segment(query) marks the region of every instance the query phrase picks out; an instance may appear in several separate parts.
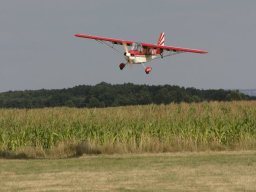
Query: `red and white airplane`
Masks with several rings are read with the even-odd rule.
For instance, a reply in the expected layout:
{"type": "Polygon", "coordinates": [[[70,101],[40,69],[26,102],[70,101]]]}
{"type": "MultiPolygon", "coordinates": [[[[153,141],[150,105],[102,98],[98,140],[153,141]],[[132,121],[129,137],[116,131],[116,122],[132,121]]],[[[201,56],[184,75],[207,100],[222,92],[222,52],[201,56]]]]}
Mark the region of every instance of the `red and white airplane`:
{"type": "Polygon", "coordinates": [[[125,52],[121,54],[124,55],[125,59],[127,62],[125,63],[121,63],[119,66],[121,71],[126,65],[127,64],[140,64],[144,65],[145,73],[148,74],[152,71],[152,67],[148,66],[147,68],[144,64],[145,63],[151,61],[155,59],[162,58],[180,53],[190,52],[191,53],[197,53],[204,54],[208,53],[207,51],[194,49],[177,47],[171,46],[165,46],[164,44],[165,38],[165,34],[162,32],[159,37],[157,43],[157,44],[142,43],[133,41],[116,39],[104,37],[88,35],[86,34],[75,34],[76,37],[91,39],[93,39],[106,45],[114,49],[119,52],[114,46],[117,45],[121,45],[125,48],[124,49],[125,52]],[[127,48],[129,47],[130,49],[127,48]]]}

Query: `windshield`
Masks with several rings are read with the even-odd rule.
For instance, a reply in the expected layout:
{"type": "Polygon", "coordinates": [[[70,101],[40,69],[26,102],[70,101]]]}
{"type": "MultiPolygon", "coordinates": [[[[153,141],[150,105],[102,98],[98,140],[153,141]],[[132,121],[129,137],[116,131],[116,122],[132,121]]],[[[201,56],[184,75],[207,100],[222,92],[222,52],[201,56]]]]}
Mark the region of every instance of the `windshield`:
{"type": "Polygon", "coordinates": [[[142,51],[143,49],[141,44],[136,42],[132,44],[131,49],[132,50],[138,51],[142,51]]]}

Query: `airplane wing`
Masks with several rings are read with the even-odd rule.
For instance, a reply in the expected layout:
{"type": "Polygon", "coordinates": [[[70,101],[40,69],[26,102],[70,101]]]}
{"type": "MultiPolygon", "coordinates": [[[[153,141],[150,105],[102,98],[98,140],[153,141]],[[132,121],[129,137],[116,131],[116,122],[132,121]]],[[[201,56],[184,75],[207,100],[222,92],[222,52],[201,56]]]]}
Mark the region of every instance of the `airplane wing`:
{"type": "Polygon", "coordinates": [[[145,43],[141,43],[141,45],[145,48],[158,49],[167,51],[180,52],[187,52],[196,53],[205,54],[209,52],[202,50],[187,48],[186,48],[171,46],[165,46],[150,44],[145,43]]]}
{"type": "Polygon", "coordinates": [[[118,44],[121,45],[126,44],[127,46],[131,46],[133,42],[133,41],[124,40],[109,38],[105,37],[95,36],[84,34],[75,34],[76,37],[91,39],[99,41],[105,41],[110,42],[114,44],[118,44]]]}
{"type": "MultiPolygon", "coordinates": [[[[175,52],[180,53],[185,52],[198,53],[203,54],[208,53],[207,51],[194,49],[178,47],[170,46],[164,46],[152,44],[145,43],[141,43],[142,47],[146,49],[158,49],[162,50],[175,52]]],[[[124,40],[110,38],[97,36],[94,36],[86,34],[75,34],[76,37],[91,39],[99,41],[105,41],[110,42],[114,44],[123,45],[131,46],[134,41],[124,40]]]]}

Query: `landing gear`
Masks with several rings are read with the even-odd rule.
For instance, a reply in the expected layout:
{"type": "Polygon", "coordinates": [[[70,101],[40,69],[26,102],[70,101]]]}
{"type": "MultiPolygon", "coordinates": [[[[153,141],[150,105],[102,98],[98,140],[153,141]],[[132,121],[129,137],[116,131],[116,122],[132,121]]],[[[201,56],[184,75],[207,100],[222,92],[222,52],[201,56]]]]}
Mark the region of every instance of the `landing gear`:
{"type": "Polygon", "coordinates": [[[127,64],[122,63],[120,64],[119,65],[120,70],[123,70],[126,65],[127,64]]]}
{"type": "MultiPolygon", "coordinates": [[[[146,74],[148,74],[152,71],[152,67],[148,66],[147,68],[144,64],[145,63],[141,63],[143,66],[146,74]]],[[[119,66],[120,70],[123,70],[127,64],[128,63],[120,63],[119,66]]]]}
{"type": "Polygon", "coordinates": [[[145,69],[145,73],[148,74],[152,71],[152,67],[146,67],[145,69]]]}
{"type": "Polygon", "coordinates": [[[148,74],[152,71],[152,67],[148,66],[147,68],[144,64],[145,63],[141,63],[144,68],[146,74],[148,74]]]}

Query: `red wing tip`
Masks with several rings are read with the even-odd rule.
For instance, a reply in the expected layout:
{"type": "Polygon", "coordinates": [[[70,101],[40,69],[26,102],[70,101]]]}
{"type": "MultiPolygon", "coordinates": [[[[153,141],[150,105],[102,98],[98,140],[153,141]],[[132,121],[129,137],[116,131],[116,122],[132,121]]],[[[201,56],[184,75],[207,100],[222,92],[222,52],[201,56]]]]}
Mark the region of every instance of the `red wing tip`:
{"type": "Polygon", "coordinates": [[[85,34],[76,34],[73,36],[77,37],[81,37],[85,38],[85,37],[90,35],[85,34]]]}
{"type": "Polygon", "coordinates": [[[81,37],[81,34],[76,34],[73,36],[77,37],[81,37]]]}
{"type": "Polygon", "coordinates": [[[198,50],[197,54],[198,53],[203,54],[207,54],[208,52],[209,51],[202,50],[198,50]]]}

